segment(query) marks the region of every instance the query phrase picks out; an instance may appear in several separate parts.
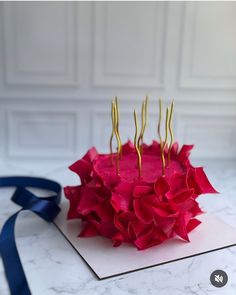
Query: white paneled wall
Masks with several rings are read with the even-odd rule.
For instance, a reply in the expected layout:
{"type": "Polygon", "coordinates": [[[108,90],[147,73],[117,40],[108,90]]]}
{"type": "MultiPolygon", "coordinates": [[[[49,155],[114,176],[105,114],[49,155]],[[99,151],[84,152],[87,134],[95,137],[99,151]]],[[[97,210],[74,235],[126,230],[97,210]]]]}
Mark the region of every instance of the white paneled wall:
{"type": "Polygon", "coordinates": [[[176,107],[174,123],[175,138],[182,142],[197,144],[192,157],[199,158],[236,158],[236,2],[4,2],[0,2],[0,161],[12,165],[23,167],[39,164],[45,165],[52,164],[69,163],[83,154],[92,144],[102,151],[107,151],[111,126],[110,121],[110,101],[116,94],[120,98],[121,108],[121,129],[123,141],[134,136],[132,108],[140,108],[140,103],[146,94],[150,94],[150,122],[145,139],[150,142],[155,136],[158,114],[157,98],[161,95],[167,104],[175,97],[176,107]]]}

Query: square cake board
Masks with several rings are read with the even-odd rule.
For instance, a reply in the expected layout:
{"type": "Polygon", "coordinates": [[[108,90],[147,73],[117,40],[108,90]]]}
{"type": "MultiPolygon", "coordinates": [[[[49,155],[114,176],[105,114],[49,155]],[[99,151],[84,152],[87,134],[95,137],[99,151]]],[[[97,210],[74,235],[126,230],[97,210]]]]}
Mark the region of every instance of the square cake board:
{"type": "Polygon", "coordinates": [[[163,243],[145,250],[140,251],[133,245],[125,243],[118,247],[113,247],[111,240],[100,236],[84,238],[79,238],[78,235],[81,230],[81,224],[80,220],[67,220],[68,202],[61,203],[61,212],[56,218],[54,222],[59,230],[78,253],[89,267],[99,279],[104,279],[131,272],[168,263],[218,250],[236,245],[236,229],[226,224],[221,220],[210,214],[204,214],[197,217],[203,222],[189,234],[190,240],[190,244],[178,238],[174,238],[163,243]]]}

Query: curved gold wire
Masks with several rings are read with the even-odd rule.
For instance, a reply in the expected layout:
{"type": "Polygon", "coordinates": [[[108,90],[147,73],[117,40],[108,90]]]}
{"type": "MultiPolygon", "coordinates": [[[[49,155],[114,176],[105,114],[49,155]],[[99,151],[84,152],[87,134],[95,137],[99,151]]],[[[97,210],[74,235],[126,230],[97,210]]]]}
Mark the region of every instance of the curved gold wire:
{"type": "Polygon", "coordinates": [[[170,113],[168,125],[170,136],[170,141],[168,153],[168,165],[170,162],[171,149],[172,147],[174,138],[172,126],[172,122],[174,107],[174,101],[172,101],[170,109],[170,113]]]}
{"type": "Polygon", "coordinates": [[[162,140],[161,131],[162,112],[162,100],[160,96],[159,101],[159,114],[158,129],[157,128],[160,144],[160,154],[162,166],[162,175],[165,175],[165,163],[164,148],[164,144],[162,140]]]}
{"type": "Polygon", "coordinates": [[[167,144],[168,136],[168,129],[169,115],[169,109],[167,106],[166,110],[166,114],[165,125],[165,138],[164,142],[163,149],[164,150],[167,144]]]}
{"type": "Polygon", "coordinates": [[[119,130],[119,122],[120,118],[119,107],[118,99],[119,98],[115,97],[116,111],[116,116],[117,120],[116,123],[116,127],[118,138],[117,136],[118,148],[118,152],[120,158],[122,154],[122,144],[120,135],[119,130]]]}
{"type": "Polygon", "coordinates": [[[114,110],[113,112],[114,106],[114,101],[112,101],[111,106],[111,116],[112,126],[112,130],[109,143],[110,149],[110,155],[111,163],[113,166],[113,154],[112,143],[114,135],[114,110]]]}
{"type": "Polygon", "coordinates": [[[121,174],[120,173],[119,161],[120,155],[119,157],[120,153],[120,146],[119,137],[117,129],[117,119],[118,121],[117,112],[117,107],[115,101],[114,104],[113,112],[114,118],[114,131],[116,138],[118,147],[117,150],[116,171],[117,175],[121,174]]]}
{"type": "Polygon", "coordinates": [[[140,134],[138,140],[138,146],[141,154],[142,156],[142,151],[143,139],[144,135],[148,122],[148,96],[146,96],[145,100],[142,104],[141,117],[141,123],[142,125],[140,134]]]}
{"type": "Polygon", "coordinates": [[[141,115],[141,129],[138,139],[137,144],[140,151],[141,153],[141,147],[143,139],[143,135],[145,130],[145,100],[142,104],[141,115]]]}
{"type": "Polygon", "coordinates": [[[138,157],[138,174],[140,179],[141,177],[141,164],[142,166],[141,159],[141,154],[139,149],[137,140],[138,132],[138,122],[136,112],[134,109],[134,114],[135,130],[134,143],[135,147],[138,157]]]}
{"type": "Polygon", "coordinates": [[[167,143],[168,135],[168,126],[169,110],[167,107],[166,112],[165,129],[165,137],[164,144],[162,141],[161,147],[161,151],[162,167],[162,175],[165,175],[165,169],[166,165],[165,158],[165,148],[167,143]]]}

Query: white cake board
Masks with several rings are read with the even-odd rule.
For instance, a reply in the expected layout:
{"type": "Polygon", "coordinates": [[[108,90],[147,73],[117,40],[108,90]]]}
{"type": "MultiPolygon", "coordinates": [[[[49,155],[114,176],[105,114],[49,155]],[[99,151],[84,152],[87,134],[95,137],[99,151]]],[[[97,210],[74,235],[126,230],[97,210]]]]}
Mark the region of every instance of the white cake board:
{"type": "Polygon", "coordinates": [[[113,247],[112,243],[109,239],[102,237],[79,238],[78,235],[81,229],[81,224],[79,220],[75,220],[67,221],[66,217],[68,208],[68,202],[61,204],[62,210],[54,222],[58,228],[73,247],[83,259],[99,279],[103,279],[163,264],[210,252],[236,245],[236,229],[224,223],[224,222],[210,214],[204,214],[197,217],[203,222],[189,234],[190,244],[177,238],[167,241],[162,244],[145,250],[139,251],[133,245],[127,244],[123,244],[119,247],[113,247]]]}

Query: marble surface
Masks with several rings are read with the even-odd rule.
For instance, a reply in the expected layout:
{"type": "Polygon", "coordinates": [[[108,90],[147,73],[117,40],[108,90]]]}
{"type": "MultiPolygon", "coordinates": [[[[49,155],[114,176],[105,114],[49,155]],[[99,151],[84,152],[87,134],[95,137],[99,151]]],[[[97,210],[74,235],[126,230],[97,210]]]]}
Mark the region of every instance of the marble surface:
{"type": "MultiPolygon", "coordinates": [[[[134,295],[157,295],[200,295],[209,294],[236,295],[236,247],[229,248],[176,262],[100,281],[93,274],[52,223],[48,224],[30,212],[23,212],[18,219],[16,229],[17,244],[21,258],[29,283],[33,295],[75,294],[86,295],[134,295]],[[221,269],[227,272],[229,280],[226,286],[222,288],[216,288],[211,285],[209,279],[211,273],[217,269],[221,269]]],[[[218,195],[202,195],[199,200],[203,209],[216,215],[229,224],[236,227],[236,163],[224,162],[209,162],[205,170],[216,189],[222,193],[218,195]]],[[[48,167],[35,168],[22,168],[13,166],[1,167],[1,175],[34,175],[48,177],[58,181],[63,185],[74,184],[79,180],[64,167],[57,164],[57,168],[48,167]]],[[[9,200],[14,189],[0,189],[1,204],[0,209],[0,227],[7,218],[19,208],[9,200]]],[[[9,294],[8,288],[5,278],[2,263],[0,258],[0,295],[9,294]]]]}

